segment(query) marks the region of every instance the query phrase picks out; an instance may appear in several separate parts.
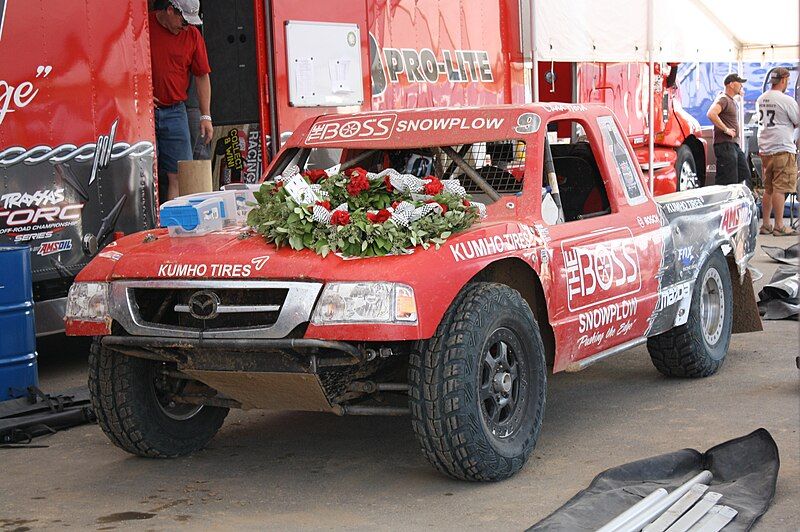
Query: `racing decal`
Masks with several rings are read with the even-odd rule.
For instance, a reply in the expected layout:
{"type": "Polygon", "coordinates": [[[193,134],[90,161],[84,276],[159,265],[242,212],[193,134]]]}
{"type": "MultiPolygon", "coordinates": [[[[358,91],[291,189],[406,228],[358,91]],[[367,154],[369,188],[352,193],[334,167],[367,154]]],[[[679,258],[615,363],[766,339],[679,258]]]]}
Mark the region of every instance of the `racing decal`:
{"type": "Polygon", "coordinates": [[[654,214],[655,215],[637,216],[637,222],[639,226],[643,228],[650,225],[660,225],[661,223],[659,216],[654,214]]]}
{"type": "Polygon", "coordinates": [[[490,256],[505,252],[531,248],[542,243],[531,230],[524,226],[520,226],[521,231],[516,233],[510,233],[468,240],[448,245],[455,261],[458,262],[465,260],[490,256]]]}
{"type": "Polygon", "coordinates": [[[408,82],[436,83],[442,78],[449,82],[464,83],[472,81],[491,83],[494,79],[488,51],[482,50],[441,50],[441,57],[437,58],[436,54],[431,49],[425,48],[418,50],[406,48],[399,49],[393,48],[383,48],[383,52],[388,78],[391,83],[398,83],[400,79],[400,74],[404,74],[408,82]]]}
{"type": "Polygon", "coordinates": [[[620,228],[602,232],[603,242],[596,242],[598,234],[588,235],[562,241],[561,248],[565,266],[566,276],[567,302],[569,310],[574,311],[611,301],[640,291],[642,286],[638,252],[633,240],[633,235],[629,228],[620,228]]]}
{"type": "Polygon", "coordinates": [[[263,269],[270,257],[270,256],[266,255],[268,256],[262,256],[251,259],[251,263],[255,266],[256,271],[259,271],[263,269]]]}
{"type": "Polygon", "coordinates": [[[668,214],[679,212],[683,212],[704,206],[704,199],[701,197],[678,201],[662,204],[662,206],[668,214]]]}
{"type": "Polygon", "coordinates": [[[117,251],[109,250],[104,250],[96,256],[109,259],[113,261],[119,261],[123,257],[123,253],[117,251]]]}
{"type": "Polygon", "coordinates": [[[660,291],[656,311],[662,310],[682,300],[687,297],[691,297],[692,283],[691,281],[687,281],[669,287],[660,291]]]}
{"type": "Polygon", "coordinates": [[[721,223],[721,230],[724,234],[729,236],[733,234],[743,227],[749,225],[751,220],[751,211],[749,205],[746,203],[740,203],[726,207],[722,214],[721,223]]]}
{"type": "Polygon", "coordinates": [[[606,148],[617,170],[625,196],[629,205],[637,205],[647,201],[642,185],[634,168],[634,164],[612,116],[602,116],[597,118],[597,122],[602,134],[606,148]]]}
{"type": "MultiPolygon", "coordinates": [[[[24,81],[15,87],[4,80],[0,79],[0,126],[8,114],[18,111],[28,106],[35,99],[39,92],[32,81],[24,81]]],[[[41,65],[37,67],[35,79],[45,79],[52,71],[54,67],[41,65]]],[[[0,0],[0,35],[2,32],[3,18],[4,0],[0,0]]]]}
{"type": "Polygon", "coordinates": [[[631,298],[602,307],[593,309],[582,313],[578,315],[579,325],[579,332],[582,333],[591,330],[599,329],[615,322],[635,317],[636,315],[638,303],[637,299],[631,298]]]}
{"type": "Polygon", "coordinates": [[[471,120],[464,118],[452,117],[454,118],[428,118],[401,120],[397,122],[396,130],[398,133],[409,132],[438,130],[499,130],[505,120],[504,118],[492,118],[476,117],[471,120]]]}
{"type": "Polygon", "coordinates": [[[241,171],[244,166],[243,160],[242,160],[238,129],[235,128],[230,130],[228,134],[224,137],[225,155],[225,164],[229,169],[241,171]]]}
{"type": "Polygon", "coordinates": [[[338,118],[322,121],[317,121],[310,129],[306,137],[306,144],[323,144],[332,142],[366,140],[384,140],[390,137],[397,120],[397,113],[386,113],[360,118],[338,118]]]}
{"type": "Polygon", "coordinates": [[[41,244],[37,251],[37,255],[44,256],[64,252],[72,249],[72,239],[66,239],[64,240],[59,240],[55,241],[45,242],[41,244]]]}
{"type": "MultiPolygon", "coordinates": [[[[237,278],[245,278],[250,276],[254,267],[258,270],[258,265],[244,264],[199,264],[170,263],[160,265],[157,274],[158,277],[202,277],[209,276],[214,277],[237,278]]],[[[259,262],[262,268],[266,261],[266,260],[259,262]]]]}
{"type": "Polygon", "coordinates": [[[13,192],[0,195],[0,236],[7,235],[14,238],[16,242],[45,239],[67,227],[75,226],[79,223],[84,202],[67,203],[63,188],[38,190],[30,194],[26,192],[13,192]]]}
{"type": "Polygon", "coordinates": [[[517,124],[514,128],[514,131],[519,134],[528,134],[533,133],[539,130],[541,124],[541,120],[540,116],[534,113],[528,112],[520,115],[517,120],[517,124]]]}
{"type": "Polygon", "coordinates": [[[581,104],[570,103],[550,102],[544,102],[540,104],[543,108],[549,112],[557,112],[561,111],[572,112],[584,112],[589,110],[585,105],[581,104]]]}
{"type": "Polygon", "coordinates": [[[687,247],[676,248],[676,257],[681,265],[685,267],[690,266],[694,261],[693,246],[685,246],[687,247]]]}
{"type": "Polygon", "coordinates": [[[489,117],[475,117],[471,119],[464,117],[398,119],[394,112],[360,117],[336,118],[327,120],[317,121],[310,129],[306,137],[306,144],[314,145],[343,142],[387,140],[394,132],[401,133],[437,131],[448,130],[499,130],[505,122],[505,118],[489,117]]]}

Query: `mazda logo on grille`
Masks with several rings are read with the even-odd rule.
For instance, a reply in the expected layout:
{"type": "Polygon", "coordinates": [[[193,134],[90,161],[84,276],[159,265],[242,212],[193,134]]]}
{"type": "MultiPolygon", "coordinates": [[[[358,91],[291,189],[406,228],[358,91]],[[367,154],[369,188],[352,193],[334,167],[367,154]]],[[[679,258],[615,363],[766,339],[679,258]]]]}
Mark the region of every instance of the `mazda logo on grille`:
{"type": "Polygon", "coordinates": [[[220,304],[220,299],[217,294],[209,290],[203,290],[193,293],[190,297],[188,302],[189,312],[194,318],[202,320],[209,320],[218,316],[218,308],[220,304]]]}

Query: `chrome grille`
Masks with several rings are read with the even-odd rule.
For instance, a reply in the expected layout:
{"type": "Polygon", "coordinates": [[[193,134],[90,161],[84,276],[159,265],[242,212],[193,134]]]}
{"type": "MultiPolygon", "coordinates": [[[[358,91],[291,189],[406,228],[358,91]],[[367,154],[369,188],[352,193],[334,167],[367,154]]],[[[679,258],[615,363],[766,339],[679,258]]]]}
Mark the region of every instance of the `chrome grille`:
{"type": "Polygon", "coordinates": [[[281,282],[277,281],[220,281],[206,280],[200,281],[167,280],[163,281],[128,281],[112,283],[112,316],[130,335],[140,335],[174,337],[199,337],[201,333],[206,338],[230,338],[245,335],[250,338],[283,338],[299,325],[309,321],[311,312],[322,285],[318,283],[281,282]],[[213,316],[201,320],[191,308],[192,297],[200,292],[212,293],[215,301],[213,316]]]}

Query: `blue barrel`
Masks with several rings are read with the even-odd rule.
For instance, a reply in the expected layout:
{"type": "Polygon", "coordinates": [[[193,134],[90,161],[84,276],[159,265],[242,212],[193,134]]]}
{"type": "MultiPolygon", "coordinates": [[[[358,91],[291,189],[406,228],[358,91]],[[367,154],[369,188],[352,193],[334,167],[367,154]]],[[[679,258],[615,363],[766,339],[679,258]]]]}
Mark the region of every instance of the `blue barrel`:
{"type": "Polygon", "coordinates": [[[26,246],[0,246],[0,401],[25,395],[27,386],[38,386],[36,343],[32,288],[32,276],[30,260],[30,248],[26,246]]]}

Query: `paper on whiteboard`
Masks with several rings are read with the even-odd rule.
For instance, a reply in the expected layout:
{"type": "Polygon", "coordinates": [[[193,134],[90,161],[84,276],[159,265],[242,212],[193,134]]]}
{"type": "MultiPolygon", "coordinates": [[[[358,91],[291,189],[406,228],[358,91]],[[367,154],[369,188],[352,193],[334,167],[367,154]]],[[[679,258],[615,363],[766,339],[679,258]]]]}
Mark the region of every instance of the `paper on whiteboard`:
{"type": "Polygon", "coordinates": [[[350,59],[346,58],[329,59],[329,71],[331,83],[331,90],[333,94],[342,93],[346,93],[353,92],[348,79],[348,73],[350,65],[350,59]]]}
{"type": "Polygon", "coordinates": [[[295,85],[297,92],[298,98],[306,98],[312,96],[314,89],[314,64],[312,59],[308,58],[297,58],[295,66],[295,85]]]}

